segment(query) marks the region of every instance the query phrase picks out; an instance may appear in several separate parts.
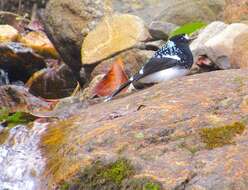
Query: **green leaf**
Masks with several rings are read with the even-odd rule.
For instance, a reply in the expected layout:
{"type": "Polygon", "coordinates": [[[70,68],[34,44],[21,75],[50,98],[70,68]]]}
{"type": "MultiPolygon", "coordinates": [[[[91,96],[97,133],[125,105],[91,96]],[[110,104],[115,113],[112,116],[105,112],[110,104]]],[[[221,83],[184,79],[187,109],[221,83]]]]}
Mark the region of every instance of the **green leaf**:
{"type": "Polygon", "coordinates": [[[21,112],[17,112],[12,115],[8,117],[7,121],[10,123],[14,123],[18,124],[19,123],[20,124],[28,122],[27,121],[25,118],[24,114],[21,112]]]}
{"type": "Polygon", "coordinates": [[[199,21],[198,22],[194,22],[188,23],[180,27],[171,33],[170,36],[171,37],[181,34],[187,34],[189,35],[204,27],[206,27],[206,23],[199,21]]]}
{"type": "Polygon", "coordinates": [[[10,113],[7,108],[1,108],[0,111],[0,123],[2,122],[6,123],[8,128],[11,128],[19,124],[27,124],[35,120],[35,117],[27,113],[21,112],[10,113]]]}

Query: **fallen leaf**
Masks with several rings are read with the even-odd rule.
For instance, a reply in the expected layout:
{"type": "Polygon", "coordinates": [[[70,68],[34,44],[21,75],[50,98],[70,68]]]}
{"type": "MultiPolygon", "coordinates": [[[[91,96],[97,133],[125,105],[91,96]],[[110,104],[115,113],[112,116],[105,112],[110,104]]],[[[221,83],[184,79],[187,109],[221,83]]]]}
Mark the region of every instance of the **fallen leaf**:
{"type": "Polygon", "coordinates": [[[112,94],[114,90],[124,83],[127,82],[128,78],[124,70],[124,64],[122,60],[123,59],[118,59],[112,66],[110,70],[96,86],[93,91],[95,96],[107,96],[112,94]]]}

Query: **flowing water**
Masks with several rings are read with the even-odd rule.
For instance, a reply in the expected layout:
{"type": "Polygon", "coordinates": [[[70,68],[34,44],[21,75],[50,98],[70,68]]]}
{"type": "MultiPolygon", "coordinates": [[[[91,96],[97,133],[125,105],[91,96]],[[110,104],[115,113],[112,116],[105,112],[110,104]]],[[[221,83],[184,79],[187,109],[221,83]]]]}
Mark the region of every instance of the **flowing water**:
{"type": "Polygon", "coordinates": [[[19,125],[11,129],[8,138],[4,144],[0,145],[0,190],[36,190],[39,182],[38,177],[42,172],[45,163],[38,148],[39,141],[41,133],[46,129],[47,124],[43,124],[35,122],[34,121],[34,125],[31,129],[23,125],[19,125]]]}
{"type": "Polygon", "coordinates": [[[4,70],[0,69],[0,86],[5,85],[9,85],[10,83],[8,76],[8,75],[4,70]]]}

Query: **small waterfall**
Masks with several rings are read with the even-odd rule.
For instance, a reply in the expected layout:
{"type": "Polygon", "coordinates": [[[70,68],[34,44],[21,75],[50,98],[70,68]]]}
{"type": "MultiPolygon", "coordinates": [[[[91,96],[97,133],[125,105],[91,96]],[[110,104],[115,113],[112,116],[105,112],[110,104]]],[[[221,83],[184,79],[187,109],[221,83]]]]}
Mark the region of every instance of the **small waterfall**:
{"type": "Polygon", "coordinates": [[[4,70],[0,69],[0,86],[5,85],[9,85],[10,83],[8,76],[8,75],[4,70]]]}
{"type": "Polygon", "coordinates": [[[39,177],[42,172],[45,163],[38,148],[39,141],[41,133],[46,129],[47,124],[43,124],[34,122],[34,126],[30,129],[28,127],[23,125],[19,125],[11,129],[8,138],[4,144],[0,145],[0,190],[10,189],[11,190],[36,190],[39,182],[39,177]]]}

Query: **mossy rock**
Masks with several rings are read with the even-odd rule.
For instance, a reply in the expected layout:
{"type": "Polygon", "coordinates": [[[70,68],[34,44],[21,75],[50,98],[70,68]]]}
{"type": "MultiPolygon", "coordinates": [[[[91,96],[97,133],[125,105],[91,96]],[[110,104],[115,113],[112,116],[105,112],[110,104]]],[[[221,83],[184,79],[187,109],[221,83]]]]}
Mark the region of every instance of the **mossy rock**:
{"type": "Polygon", "coordinates": [[[243,123],[239,122],[235,122],[235,123],[229,125],[221,126],[223,127],[209,128],[205,128],[200,130],[200,134],[202,141],[207,145],[205,146],[209,149],[211,149],[224,146],[224,145],[233,144],[235,143],[233,139],[236,135],[240,135],[244,132],[245,128],[245,126],[243,123]]]}
{"type": "Polygon", "coordinates": [[[119,190],[121,185],[121,183],[124,179],[128,178],[134,174],[134,170],[130,162],[124,159],[120,159],[115,162],[107,165],[102,164],[99,160],[94,164],[91,166],[86,168],[83,172],[78,174],[71,182],[67,182],[63,184],[60,188],[62,190],[75,190],[73,189],[82,190],[119,190]]]}
{"type": "Polygon", "coordinates": [[[123,159],[119,159],[113,163],[106,165],[98,161],[91,166],[86,168],[81,172],[73,179],[69,182],[65,182],[60,186],[60,190],[161,190],[161,184],[152,180],[148,178],[134,178],[135,171],[129,160],[123,159]]]}
{"type": "Polygon", "coordinates": [[[162,185],[158,182],[157,182],[152,179],[148,178],[133,178],[131,179],[130,179],[126,181],[124,181],[120,190],[162,190],[162,185]]]}

